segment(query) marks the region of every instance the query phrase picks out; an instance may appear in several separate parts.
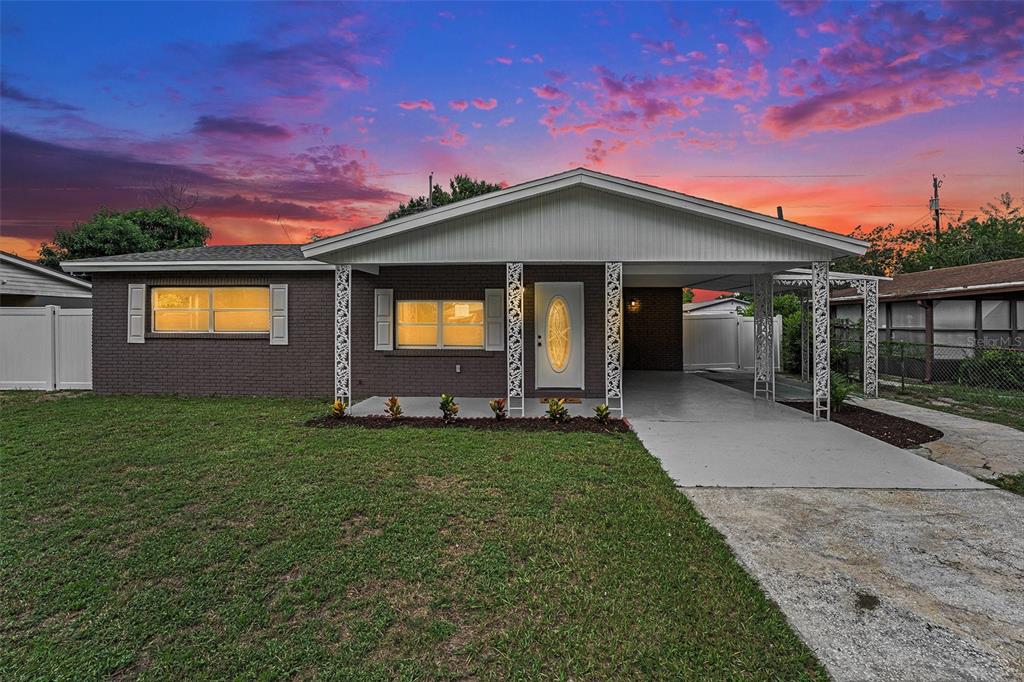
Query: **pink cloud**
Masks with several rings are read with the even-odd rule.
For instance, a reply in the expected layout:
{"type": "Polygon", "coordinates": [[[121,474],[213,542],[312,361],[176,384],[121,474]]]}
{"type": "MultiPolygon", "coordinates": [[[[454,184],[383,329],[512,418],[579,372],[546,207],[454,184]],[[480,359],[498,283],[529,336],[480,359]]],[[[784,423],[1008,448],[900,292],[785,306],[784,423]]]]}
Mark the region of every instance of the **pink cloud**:
{"type": "Polygon", "coordinates": [[[551,69],[546,71],[546,74],[554,83],[559,84],[563,83],[568,79],[568,75],[563,72],[558,70],[551,69]]]}
{"type": "Polygon", "coordinates": [[[450,20],[455,19],[454,13],[447,11],[438,11],[438,17],[450,20]]]}
{"type": "Polygon", "coordinates": [[[456,111],[463,111],[468,108],[468,104],[467,100],[460,99],[458,100],[450,100],[448,104],[449,108],[456,111]]]}
{"type": "Polygon", "coordinates": [[[607,158],[611,154],[623,151],[628,148],[628,144],[624,141],[620,140],[614,140],[606,144],[604,140],[600,139],[594,139],[591,144],[585,148],[585,155],[586,159],[596,165],[601,165],[607,158]]]}
{"type": "Polygon", "coordinates": [[[472,101],[472,105],[476,108],[482,110],[491,110],[495,108],[499,102],[494,98],[485,99],[481,98],[474,98],[472,101]]]}
{"type": "Polygon", "coordinates": [[[405,110],[416,110],[418,109],[426,111],[433,111],[435,107],[434,107],[433,103],[425,99],[419,99],[421,100],[403,101],[399,102],[397,106],[405,110]]]}
{"type": "Polygon", "coordinates": [[[499,127],[506,127],[512,125],[515,121],[514,117],[508,116],[510,117],[504,117],[500,119],[496,125],[499,127]]]}
{"type": "Polygon", "coordinates": [[[556,87],[548,84],[541,86],[535,86],[531,88],[535,95],[540,98],[550,100],[560,99],[566,97],[565,93],[556,87]]]}
{"type": "Polygon", "coordinates": [[[824,0],[780,0],[779,5],[791,16],[806,16],[815,13],[824,4],[824,0]]]}
{"type": "Polygon", "coordinates": [[[763,113],[762,127],[774,137],[787,137],[825,130],[851,130],[962,103],[982,94],[996,94],[1002,87],[1011,92],[1024,78],[1024,10],[1017,5],[951,4],[946,13],[934,15],[896,5],[874,5],[859,14],[849,15],[841,28],[832,19],[818,25],[819,31],[836,32],[836,43],[819,48],[816,60],[799,58],[777,71],[778,94],[801,100],[791,104],[769,106],[763,113]]]}
{"type": "Polygon", "coordinates": [[[503,56],[499,56],[493,60],[504,65],[510,65],[513,63],[513,59],[511,57],[503,56]]]}
{"type": "Polygon", "coordinates": [[[740,18],[736,18],[732,23],[738,28],[737,33],[738,38],[751,55],[760,56],[766,53],[770,48],[769,42],[758,25],[754,22],[750,20],[740,18]]]}

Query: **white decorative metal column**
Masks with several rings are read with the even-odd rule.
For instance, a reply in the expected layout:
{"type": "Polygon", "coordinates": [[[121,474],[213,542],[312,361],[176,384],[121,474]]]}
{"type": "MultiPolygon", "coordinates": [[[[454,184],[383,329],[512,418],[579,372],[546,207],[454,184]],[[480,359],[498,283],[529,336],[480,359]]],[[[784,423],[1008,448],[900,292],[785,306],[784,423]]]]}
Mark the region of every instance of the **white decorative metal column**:
{"type": "Polygon", "coordinates": [[[506,320],[507,392],[507,407],[509,414],[518,409],[520,416],[525,416],[524,365],[524,342],[523,329],[524,305],[523,264],[508,262],[506,266],[506,320]]]}
{"type": "Polygon", "coordinates": [[[605,262],[605,378],[606,388],[605,403],[611,410],[619,412],[620,417],[624,415],[622,384],[622,341],[623,337],[622,286],[622,262],[605,262]]]}
{"type": "Polygon", "coordinates": [[[762,396],[774,402],[775,394],[774,350],[773,335],[774,330],[773,307],[773,273],[753,275],[754,303],[754,398],[762,396]]]}
{"type": "Polygon", "coordinates": [[[813,356],[814,369],[813,376],[813,414],[815,421],[822,417],[830,421],[830,332],[829,309],[830,282],[828,261],[814,261],[811,268],[813,356]]]}
{"type": "Polygon", "coordinates": [[[878,398],[878,279],[865,279],[858,281],[857,288],[863,299],[864,308],[863,323],[863,390],[866,397],[878,398]]]}
{"type": "Polygon", "coordinates": [[[335,288],[335,397],[341,400],[346,404],[351,404],[351,265],[336,265],[335,288]]]}

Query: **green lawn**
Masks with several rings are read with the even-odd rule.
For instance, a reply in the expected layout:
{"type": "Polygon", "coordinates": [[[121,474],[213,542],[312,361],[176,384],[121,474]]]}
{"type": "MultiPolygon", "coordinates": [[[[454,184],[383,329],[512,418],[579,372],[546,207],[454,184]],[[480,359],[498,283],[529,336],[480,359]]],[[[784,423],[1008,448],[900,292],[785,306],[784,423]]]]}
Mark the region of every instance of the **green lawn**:
{"type": "Polygon", "coordinates": [[[467,429],[310,429],[301,423],[327,406],[303,400],[96,397],[0,393],[0,667],[6,679],[129,677],[164,678],[275,678],[287,676],[355,679],[480,678],[825,678],[824,670],[729,552],[720,535],[706,524],[633,435],[480,432],[467,429]]]}

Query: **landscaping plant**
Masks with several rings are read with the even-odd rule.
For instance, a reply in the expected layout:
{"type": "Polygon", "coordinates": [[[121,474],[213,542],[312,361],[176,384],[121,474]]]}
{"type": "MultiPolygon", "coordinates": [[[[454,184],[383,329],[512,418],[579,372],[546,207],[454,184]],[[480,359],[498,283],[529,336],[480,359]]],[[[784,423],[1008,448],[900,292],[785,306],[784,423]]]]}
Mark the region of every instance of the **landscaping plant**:
{"type": "Polygon", "coordinates": [[[831,408],[837,412],[842,410],[845,402],[854,389],[854,384],[848,381],[844,374],[837,372],[831,372],[830,394],[831,408]]]}
{"type": "Polygon", "coordinates": [[[392,395],[385,402],[385,407],[388,415],[393,419],[398,419],[402,414],[402,409],[399,400],[396,396],[392,395]]]}
{"type": "Polygon", "coordinates": [[[564,398],[552,398],[547,401],[548,407],[546,413],[547,418],[554,423],[565,423],[569,421],[571,417],[568,408],[566,407],[564,398]]]}
{"type": "Polygon", "coordinates": [[[610,409],[608,405],[604,403],[594,406],[595,418],[600,424],[607,424],[610,420],[610,409]]]}
{"type": "Polygon", "coordinates": [[[331,412],[332,416],[340,418],[345,416],[349,405],[340,399],[337,399],[333,402],[331,412]]]}
{"type": "Polygon", "coordinates": [[[442,394],[440,397],[440,408],[444,421],[448,422],[452,421],[456,418],[459,411],[459,406],[455,401],[454,397],[448,394],[442,394]]]}
{"type": "Polygon", "coordinates": [[[507,398],[497,398],[488,402],[488,404],[494,415],[495,420],[499,421],[504,420],[507,416],[507,398]]]}

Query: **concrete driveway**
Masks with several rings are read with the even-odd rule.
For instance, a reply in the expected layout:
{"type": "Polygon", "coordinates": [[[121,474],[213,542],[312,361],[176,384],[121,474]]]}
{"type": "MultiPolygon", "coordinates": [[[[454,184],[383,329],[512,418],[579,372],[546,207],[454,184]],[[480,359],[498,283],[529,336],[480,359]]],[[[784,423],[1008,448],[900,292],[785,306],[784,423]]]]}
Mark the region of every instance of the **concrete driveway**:
{"type": "Polygon", "coordinates": [[[814,423],[808,415],[787,407],[753,400],[750,393],[696,376],[673,373],[626,373],[627,413],[644,443],[713,526],[722,532],[734,553],[777,604],[836,680],[1024,680],[1024,499],[926,459],[833,423],[814,423]]]}
{"type": "Polygon", "coordinates": [[[836,680],[1024,680],[1024,498],[998,489],[949,491],[782,489],[688,489],[684,492],[723,535],[736,555],[777,604],[836,680]]]}
{"type": "Polygon", "coordinates": [[[990,487],[976,479],[832,422],[814,422],[810,415],[788,407],[752,398],[752,392],[744,392],[690,373],[626,372],[624,387],[626,414],[647,449],[659,459],[667,472],[681,486],[728,487],[910,488],[919,489],[982,489],[990,487]]]}

